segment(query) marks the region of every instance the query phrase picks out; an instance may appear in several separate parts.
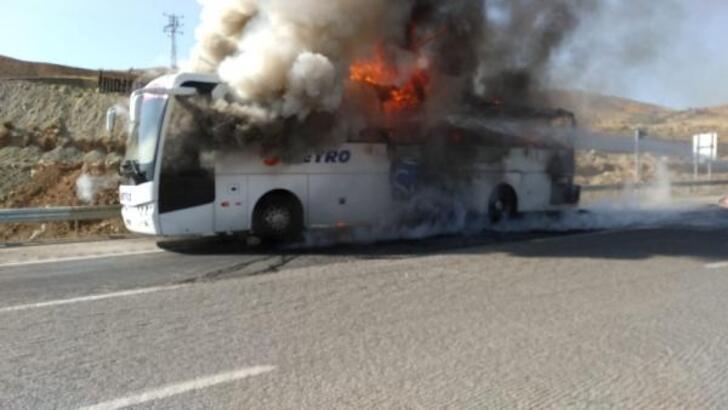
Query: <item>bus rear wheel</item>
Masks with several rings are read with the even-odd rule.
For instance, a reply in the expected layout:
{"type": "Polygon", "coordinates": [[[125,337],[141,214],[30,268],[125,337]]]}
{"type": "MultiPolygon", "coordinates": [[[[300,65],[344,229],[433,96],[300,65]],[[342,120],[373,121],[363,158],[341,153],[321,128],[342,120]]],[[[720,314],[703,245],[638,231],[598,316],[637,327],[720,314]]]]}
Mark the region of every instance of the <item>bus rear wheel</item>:
{"type": "Polygon", "coordinates": [[[512,219],[518,214],[518,201],[516,192],[510,186],[502,185],[495,189],[489,201],[488,212],[488,216],[491,223],[495,224],[512,219]]]}
{"type": "Polygon", "coordinates": [[[280,193],[274,193],[263,198],[255,208],[253,219],[253,233],[261,239],[269,241],[280,242],[292,242],[301,240],[303,229],[303,212],[302,207],[296,198],[291,195],[280,193]]]}

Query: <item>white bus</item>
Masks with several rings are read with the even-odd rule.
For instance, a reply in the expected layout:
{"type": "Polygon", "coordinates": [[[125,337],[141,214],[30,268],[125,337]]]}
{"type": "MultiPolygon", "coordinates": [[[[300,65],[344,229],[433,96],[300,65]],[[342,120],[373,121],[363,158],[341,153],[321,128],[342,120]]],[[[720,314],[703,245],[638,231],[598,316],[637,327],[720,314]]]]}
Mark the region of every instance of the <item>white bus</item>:
{"type": "MultiPolygon", "coordinates": [[[[309,152],[296,161],[282,162],[275,158],[263,158],[251,150],[207,149],[180,141],[170,123],[176,112],[184,109],[183,99],[201,95],[214,96],[220,84],[218,77],[198,74],[178,74],[161,77],[132,95],[130,115],[130,133],[122,173],[125,178],[120,188],[123,220],[129,231],[160,236],[201,236],[240,233],[249,233],[262,238],[285,240],[298,238],[307,229],[326,227],[374,226],[416,195],[422,178],[419,162],[426,161],[427,152],[420,143],[392,142],[383,134],[365,133],[330,150],[309,152]],[[180,161],[180,150],[185,151],[180,161]]],[[[438,155],[449,149],[464,151],[468,164],[456,164],[455,168],[469,168],[464,181],[468,188],[467,202],[471,212],[489,216],[493,222],[520,212],[552,210],[575,205],[579,199],[579,188],[573,185],[574,151],[566,146],[535,146],[531,144],[511,144],[507,147],[485,143],[458,145],[465,137],[458,131],[455,140],[437,147],[438,155]]],[[[115,114],[110,110],[107,126],[113,129],[115,114]]]]}

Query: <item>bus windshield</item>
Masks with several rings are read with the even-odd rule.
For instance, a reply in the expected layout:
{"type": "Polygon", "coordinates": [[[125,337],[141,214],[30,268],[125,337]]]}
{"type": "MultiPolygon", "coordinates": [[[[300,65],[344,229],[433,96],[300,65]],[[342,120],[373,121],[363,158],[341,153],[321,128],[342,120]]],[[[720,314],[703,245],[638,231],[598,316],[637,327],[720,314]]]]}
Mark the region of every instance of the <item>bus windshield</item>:
{"type": "Polygon", "coordinates": [[[130,179],[135,185],[153,181],[160,135],[168,100],[167,96],[144,94],[141,100],[138,118],[130,135],[127,145],[126,155],[122,167],[122,174],[130,179]]]}

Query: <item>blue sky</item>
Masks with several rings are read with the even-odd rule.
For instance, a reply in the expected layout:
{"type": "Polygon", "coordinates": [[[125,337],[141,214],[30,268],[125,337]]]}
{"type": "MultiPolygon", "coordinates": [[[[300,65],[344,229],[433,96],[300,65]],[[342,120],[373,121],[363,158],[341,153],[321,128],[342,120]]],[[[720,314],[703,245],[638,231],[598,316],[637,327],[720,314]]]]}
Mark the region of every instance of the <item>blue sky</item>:
{"type": "MultiPolygon", "coordinates": [[[[607,21],[596,22],[604,28],[596,31],[590,24],[593,45],[587,42],[585,49],[590,50],[588,70],[573,63],[558,68],[566,80],[559,88],[578,88],[681,108],[722,104],[728,103],[728,0],[624,0],[629,4],[644,3],[648,6],[628,8],[628,16],[617,14],[607,21]],[[642,44],[651,41],[657,43],[646,52],[650,57],[641,62],[623,61],[619,55],[645,51],[642,44]],[[600,45],[609,47],[611,54],[601,51],[600,45]],[[631,31],[641,33],[632,36],[631,31]]],[[[169,41],[162,31],[165,12],[185,15],[185,31],[180,44],[180,59],[185,59],[194,42],[194,29],[197,25],[200,8],[196,0],[0,0],[3,4],[0,20],[0,54],[27,60],[51,62],[97,69],[164,66],[169,64],[169,41]]],[[[605,4],[622,0],[603,0],[605,4]]]]}
{"type": "Polygon", "coordinates": [[[185,15],[185,27],[180,46],[181,57],[186,56],[194,41],[194,29],[198,23],[199,6],[195,0],[128,0],[120,1],[98,0],[2,0],[2,12],[0,16],[0,54],[27,60],[52,62],[95,69],[102,68],[120,68],[160,66],[169,64],[169,40],[162,32],[165,12],[185,15]]]}

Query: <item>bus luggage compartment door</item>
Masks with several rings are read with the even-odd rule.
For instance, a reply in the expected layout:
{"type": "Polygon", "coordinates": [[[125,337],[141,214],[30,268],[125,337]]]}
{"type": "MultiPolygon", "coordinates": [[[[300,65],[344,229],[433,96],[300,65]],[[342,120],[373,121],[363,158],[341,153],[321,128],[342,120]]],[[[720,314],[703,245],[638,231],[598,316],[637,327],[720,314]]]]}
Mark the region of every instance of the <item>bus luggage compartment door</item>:
{"type": "Polygon", "coordinates": [[[215,222],[215,231],[221,233],[241,232],[249,229],[248,222],[248,207],[246,195],[247,191],[247,183],[245,178],[235,177],[218,176],[216,190],[218,194],[216,199],[215,222]]]}

